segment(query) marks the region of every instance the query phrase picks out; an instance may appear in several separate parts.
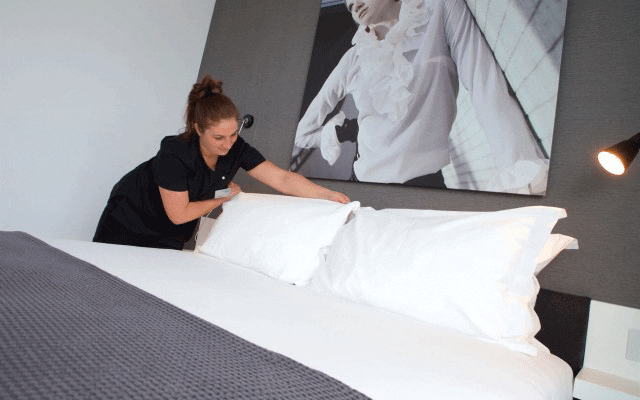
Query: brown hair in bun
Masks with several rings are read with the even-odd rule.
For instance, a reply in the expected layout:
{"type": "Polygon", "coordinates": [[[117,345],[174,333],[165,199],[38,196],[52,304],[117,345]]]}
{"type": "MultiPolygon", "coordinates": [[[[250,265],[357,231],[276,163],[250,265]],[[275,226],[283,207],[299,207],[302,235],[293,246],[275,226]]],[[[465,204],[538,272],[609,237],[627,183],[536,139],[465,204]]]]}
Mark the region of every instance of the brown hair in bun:
{"type": "Polygon", "coordinates": [[[222,85],[222,81],[216,81],[209,75],[205,75],[199,82],[194,84],[189,94],[187,106],[185,114],[185,121],[186,125],[185,130],[180,136],[181,139],[187,141],[197,136],[196,126],[202,131],[207,130],[209,126],[225,119],[231,118],[238,119],[239,115],[238,110],[230,98],[223,94],[222,85]]]}

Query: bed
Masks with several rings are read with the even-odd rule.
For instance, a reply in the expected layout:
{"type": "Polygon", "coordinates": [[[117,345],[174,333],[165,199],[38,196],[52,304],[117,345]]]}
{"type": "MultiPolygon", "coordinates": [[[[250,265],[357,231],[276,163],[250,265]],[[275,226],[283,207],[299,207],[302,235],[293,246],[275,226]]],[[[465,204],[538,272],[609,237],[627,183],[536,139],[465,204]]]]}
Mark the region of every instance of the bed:
{"type": "MultiPolygon", "coordinates": [[[[335,224],[313,204],[313,211],[279,197],[267,216],[274,220],[244,227],[238,232],[224,228],[237,225],[234,214],[255,222],[256,215],[246,215],[248,210],[275,197],[242,195],[233,207],[227,206],[210,233],[201,233],[196,251],[163,250],[59,239],[37,238],[22,232],[0,232],[1,271],[0,284],[0,397],[14,399],[79,398],[212,398],[425,399],[571,399],[573,377],[582,363],[588,299],[535,288],[536,309],[542,328],[524,342],[472,334],[440,316],[431,320],[367,298],[365,281],[359,280],[360,293],[331,290],[320,282],[337,280],[325,264],[353,244],[344,229],[375,210],[329,205],[338,215],[335,224]],[[276,269],[289,258],[292,247],[296,262],[311,256],[305,277],[296,272],[276,269]],[[233,242],[239,257],[252,258],[256,251],[267,265],[247,267],[246,261],[235,259],[233,242]],[[300,248],[313,241],[321,254],[320,259],[300,248]],[[315,218],[323,223],[307,237],[310,222],[315,218]],[[253,235],[268,242],[252,245],[253,235]],[[296,225],[299,217],[304,217],[304,226],[296,225]],[[264,238],[266,228],[272,235],[264,238]]],[[[407,210],[393,210],[381,220],[391,236],[398,236],[388,224],[388,218],[400,219],[407,210]]],[[[454,221],[459,236],[460,219],[436,212],[438,223],[454,221]]],[[[410,221],[415,221],[424,210],[410,210],[410,221]]],[[[477,217],[486,217],[489,213],[463,213],[464,218],[477,217]]],[[[552,249],[555,254],[568,246],[565,236],[563,244],[552,249]]],[[[403,238],[404,250],[412,243],[403,238]]],[[[473,320],[471,310],[464,315],[473,320]]]]}

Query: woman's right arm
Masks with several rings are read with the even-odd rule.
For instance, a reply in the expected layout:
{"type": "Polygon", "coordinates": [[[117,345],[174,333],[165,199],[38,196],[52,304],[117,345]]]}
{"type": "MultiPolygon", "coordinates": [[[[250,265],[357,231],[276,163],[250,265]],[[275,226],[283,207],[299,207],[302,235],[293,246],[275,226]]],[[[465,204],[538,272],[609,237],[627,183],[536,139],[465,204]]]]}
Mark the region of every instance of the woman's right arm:
{"type": "Polygon", "coordinates": [[[177,225],[188,222],[209,214],[212,210],[218,207],[238,194],[241,190],[239,186],[232,181],[228,187],[232,191],[230,195],[223,198],[203,200],[202,201],[190,202],[189,199],[188,191],[173,191],[159,187],[161,198],[165,211],[171,222],[177,225]]]}

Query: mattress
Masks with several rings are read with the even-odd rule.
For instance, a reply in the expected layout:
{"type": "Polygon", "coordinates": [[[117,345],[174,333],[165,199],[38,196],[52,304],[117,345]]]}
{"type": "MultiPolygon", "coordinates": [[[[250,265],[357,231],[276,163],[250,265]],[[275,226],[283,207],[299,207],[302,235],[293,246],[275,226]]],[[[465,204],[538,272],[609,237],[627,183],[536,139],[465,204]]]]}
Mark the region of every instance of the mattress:
{"type": "Polygon", "coordinates": [[[141,400],[170,399],[208,400],[212,399],[239,400],[256,398],[278,400],[305,398],[321,400],[342,399],[364,400],[369,398],[331,377],[305,366],[292,359],[260,347],[172,305],[88,263],[21,232],[0,232],[0,363],[0,397],[14,400],[129,399],[141,400]]]}
{"type": "Polygon", "coordinates": [[[510,350],[495,344],[475,339],[453,330],[431,325],[383,310],[278,281],[253,271],[194,252],[143,248],[61,239],[42,239],[50,245],[81,259],[193,315],[222,328],[258,346],[283,355],[330,376],[373,399],[420,399],[429,398],[462,399],[571,399],[573,374],[569,365],[556,356],[544,351],[532,356],[510,350]]]}

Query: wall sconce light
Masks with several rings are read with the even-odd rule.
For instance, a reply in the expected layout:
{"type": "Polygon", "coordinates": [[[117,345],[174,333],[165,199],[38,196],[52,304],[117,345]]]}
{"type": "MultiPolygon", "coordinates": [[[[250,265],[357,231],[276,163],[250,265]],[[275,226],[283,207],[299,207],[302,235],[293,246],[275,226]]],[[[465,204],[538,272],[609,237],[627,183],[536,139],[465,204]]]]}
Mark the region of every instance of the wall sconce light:
{"type": "Polygon", "coordinates": [[[241,118],[242,123],[245,128],[249,128],[253,125],[254,119],[253,115],[247,114],[241,118]]]}
{"type": "Polygon", "coordinates": [[[240,126],[238,130],[238,135],[241,133],[243,128],[249,128],[253,125],[254,119],[253,115],[247,114],[237,120],[240,122],[240,126]]]}
{"type": "Polygon", "coordinates": [[[623,174],[634,159],[639,151],[640,147],[640,132],[630,138],[614,145],[599,153],[598,156],[598,161],[605,170],[612,174],[619,175],[623,174]]]}

